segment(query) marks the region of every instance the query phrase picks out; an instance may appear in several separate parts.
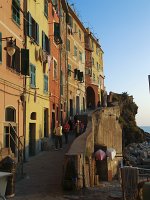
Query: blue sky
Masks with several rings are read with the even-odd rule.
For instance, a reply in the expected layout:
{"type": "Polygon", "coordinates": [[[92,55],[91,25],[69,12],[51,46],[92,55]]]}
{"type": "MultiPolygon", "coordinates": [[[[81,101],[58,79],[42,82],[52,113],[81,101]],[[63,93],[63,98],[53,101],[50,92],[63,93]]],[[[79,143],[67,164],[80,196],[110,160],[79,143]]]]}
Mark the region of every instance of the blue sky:
{"type": "Polygon", "coordinates": [[[93,0],[95,1],[87,0],[68,0],[70,4],[74,3],[74,8],[80,19],[84,23],[85,27],[89,27],[94,34],[99,40],[102,48],[104,52],[104,65],[105,83],[106,89],[108,93],[111,91],[118,93],[126,92],[134,97],[134,101],[138,107],[138,113],[136,116],[136,121],[138,126],[144,125],[150,126],[150,96],[148,82],[148,74],[150,74],[150,0],[93,0]]]}

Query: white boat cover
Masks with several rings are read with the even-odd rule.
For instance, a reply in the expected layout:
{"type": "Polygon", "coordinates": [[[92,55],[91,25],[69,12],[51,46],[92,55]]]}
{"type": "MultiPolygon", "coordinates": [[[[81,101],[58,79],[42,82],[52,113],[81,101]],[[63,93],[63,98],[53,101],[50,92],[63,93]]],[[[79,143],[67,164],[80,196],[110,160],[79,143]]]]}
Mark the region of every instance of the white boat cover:
{"type": "Polygon", "coordinates": [[[106,155],[112,160],[115,158],[116,154],[116,150],[113,148],[108,148],[106,152],[106,155]]]}

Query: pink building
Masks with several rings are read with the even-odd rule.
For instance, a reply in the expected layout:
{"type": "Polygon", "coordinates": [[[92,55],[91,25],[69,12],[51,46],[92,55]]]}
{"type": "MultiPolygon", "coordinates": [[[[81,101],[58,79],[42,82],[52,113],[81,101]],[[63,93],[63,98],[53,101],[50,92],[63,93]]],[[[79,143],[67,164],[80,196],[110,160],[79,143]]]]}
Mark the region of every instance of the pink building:
{"type": "Polygon", "coordinates": [[[21,73],[21,50],[23,47],[24,42],[23,27],[23,12],[22,14],[23,6],[23,1],[16,0],[6,1],[1,0],[0,3],[0,70],[0,128],[0,148],[9,148],[10,146],[11,151],[15,156],[17,158],[19,154],[18,153],[19,149],[24,147],[20,144],[23,143],[23,132],[24,134],[23,127],[24,127],[23,122],[23,115],[24,105],[22,95],[23,97],[23,91],[24,77],[21,73]],[[15,52],[12,56],[9,55],[7,49],[6,49],[12,41],[16,47],[15,52]]]}

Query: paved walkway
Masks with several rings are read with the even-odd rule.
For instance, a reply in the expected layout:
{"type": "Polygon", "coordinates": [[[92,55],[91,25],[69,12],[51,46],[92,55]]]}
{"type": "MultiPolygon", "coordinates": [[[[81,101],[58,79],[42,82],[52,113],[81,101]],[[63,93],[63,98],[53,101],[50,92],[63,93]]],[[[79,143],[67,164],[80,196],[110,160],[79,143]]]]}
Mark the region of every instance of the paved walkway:
{"type": "Polygon", "coordinates": [[[77,199],[82,200],[100,200],[117,199],[121,199],[120,186],[118,182],[105,182],[96,187],[82,190],[78,191],[64,192],[62,189],[61,183],[62,177],[64,157],[65,154],[68,150],[74,138],[73,134],[69,139],[69,144],[63,146],[63,150],[56,151],[53,149],[49,151],[44,151],[37,155],[31,158],[28,162],[24,164],[24,169],[25,177],[21,180],[16,183],[15,197],[11,198],[14,200],[73,200],[77,199]]]}
{"type": "Polygon", "coordinates": [[[62,174],[64,158],[64,156],[68,148],[74,137],[75,136],[71,136],[69,139],[69,144],[65,145],[63,145],[63,149],[61,150],[56,151],[53,149],[49,151],[44,151],[37,155],[31,158],[28,162],[24,164],[24,171],[25,175],[24,179],[21,180],[16,183],[16,190],[14,200],[31,200],[54,199],[52,198],[57,199],[54,197],[58,196],[62,196],[63,195],[63,191],[61,186],[62,174]]]}

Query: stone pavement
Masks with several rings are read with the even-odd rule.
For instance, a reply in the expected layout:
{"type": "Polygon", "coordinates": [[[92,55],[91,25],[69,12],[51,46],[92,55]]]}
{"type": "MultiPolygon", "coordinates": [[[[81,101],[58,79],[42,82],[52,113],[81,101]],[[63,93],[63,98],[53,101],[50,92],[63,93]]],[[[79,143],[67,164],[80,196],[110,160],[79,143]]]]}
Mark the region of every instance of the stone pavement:
{"type": "MultiPolygon", "coordinates": [[[[71,136],[69,139],[69,144],[63,146],[62,150],[55,151],[53,147],[50,151],[44,151],[37,155],[33,157],[27,162],[24,165],[24,174],[25,174],[24,178],[17,182],[16,185],[15,197],[11,198],[14,200],[71,200],[75,199],[88,200],[100,200],[115,199],[113,198],[109,198],[115,196],[120,197],[120,186],[117,182],[108,183],[108,182],[101,183],[101,185],[96,187],[82,190],[78,191],[73,191],[67,192],[63,191],[61,186],[62,174],[63,168],[64,156],[75,136],[71,136]]],[[[118,198],[116,199],[122,199],[118,198]]]]}

